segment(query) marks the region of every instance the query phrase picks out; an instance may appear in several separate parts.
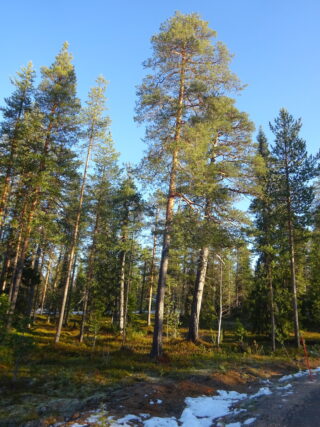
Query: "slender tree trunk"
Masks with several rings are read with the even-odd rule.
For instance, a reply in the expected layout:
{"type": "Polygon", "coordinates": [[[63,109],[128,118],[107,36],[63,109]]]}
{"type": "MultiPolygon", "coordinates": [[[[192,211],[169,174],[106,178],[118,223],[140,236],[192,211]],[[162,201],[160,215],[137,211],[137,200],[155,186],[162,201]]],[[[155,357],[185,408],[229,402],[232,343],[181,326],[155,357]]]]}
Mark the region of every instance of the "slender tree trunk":
{"type": "Polygon", "coordinates": [[[143,313],[143,309],[145,294],[145,288],[147,272],[147,261],[144,262],[143,275],[141,288],[140,297],[140,302],[139,313],[141,314],[143,313]]]}
{"type": "Polygon", "coordinates": [[[294,328],[296,344],[299,349],[300,346],[300,336],[299,319],[298,310],[297,293],[297,289],[295,269],[295,255],[294,240],[292,222],[289,216],[288,227],[289,235],[290,257],[291,284],[292,288],[292,298],[294,318],[294,328]]]}
{"type": "Polygon", "coordinates": [[[220,271],[219,290],[219,312],[218,323],[218,327],[217,344],[219,348],[221,341],[222,317],[223,311],[223,265],[223,263],[221,258],[219,256],[220,262],[220,271]]]}
{"type": "Polygon", "coordinates": [[[155,275],[155,258],[156,254],[157,238],[157,233],[156,235],[158,223],[159,209],[157,209],[154,231],[153,242],[152,255],[150,273],[150,282],[148,300],[148,312],[147,325],[150,326],[151,324],[151,316],[152,304],[153,290],[155,275]]]}
{"type": "Polygon", "coordinates": [[[125,324],[125,271],[126,255],[126,251],[122,249],[120,256],[120,288],[119,309],[119,326],[120,332],[123,336],[125,324]]]}
{"type": "MultiPolygon", "coordinates": [[[[26,200],[24,200],[24,202],[21,213],[20,212],[19,223],[19,229],[16,241],[15,249],[15,253],[12,264],[11,269],[12,270],[10,283],[9,294],[9,302],[11,302],[14,288],[14,280],[13,280],[15,276],[20,253],[22,244],[23,233],[24,229],[24,216],[26,212],[26,200]]],[[[8,251],[10,251],[10,245],[9,243],[8,251]]]]}
{"type": "Polygon", "coordinates": [[[87,281],[85,286],[84,295],[83,309],[81,325],[80,329],[79,342],[81,343],[83,342],[85,329],[87,318],[88,307],[90,291],[92,283],[94,276],[94,259],[96,248],[96,240],[98,231],[100,215],[99,214],[99,206],[101,202],[101,199],[99,199],[97,209],[94,228],[92,239],[92,243],[89,257],[87,281]]]}
{"type": "Polygon", "coordinates": [[[55,339],[55,343],[59,343],[63,322],[64,320],[66,304],[70,285],[71,276],[75,253],[77,245],[80,224],[81,212],[83,202],[87,173],[91,151],[94,141],[91,135],[89,142],[87,154],[80,192],[78,209],[72,239],[71,249],[68,263],[66,281],[64,288],[64,290],[58,324],[55,339]]]}
{"type": "Polygon", "coordinates": [[[209,249],[208,247],[203,247],[200,251],[197,271],[195,283],[191,313],[189,325],[188,340],[196,343],[199,338],[199,321],[201,309],[202,299],[205,282],[207,267],[208,263],[209,249]]]}
{"type": "Polygon", "coordinates": [[[12,285],[12,290],[11,299],[9,307],[7,323],[7,329],[10,330],[12,325],[13,317],[15,310],[18,295],[22,278],[24,264],[28,249],[29,245],[29,241],[32,228],[32,222],[36,207],[37,199],[34,200],[30,208],[29,214],[27,220],[25,233],[21,233],[21,238],[24,234],[24,239],[20,254],[19,253],[18,249],[20,245],[20,242],[18,242],[17,249],[17,259],[16,266],[15,270],[13,274],[12,285]]]}
{"type": "Polygon", "coordinates": [[[89,299],[89,289],[87,285],[85,291],[84,295],[83,308],[82,319],[80,329],[79,342],[82,343],[84,338],[85,329],[87,316],[88,305],[89,299]]]}
{"type": "Polygon", "coordinates": [[[295,248],[294,233],[292,221],[293,216],[292,212],[291,199],[291,193],[289,177],[289,170],[288,166],[287,159],[288,154],[286,154],[285,166],[286,174],[286,189],[288,224],[289,249],[290,253],[290,266],[291,278],[292,296],[293,314],[294,326],[294,330],[297,349],[300,347],[300,337],[299,318],[298,311],[297,292],[297,288],[295,268],[295,248]]]}
{"type": "Polygon", "coordinates": [[[43,312],[46,299],[47,292],[49,280],[51,269],[51,265],[52,261],[51,257],[50,257],[48,262],[46,276],[45,278],[43,290],[41,300],[40,310],[40,314],[43,315],[43,312]]]}
{"type": "Polygon", "coordinates": [[[174,201],[176,194],[176,179],[178,160],[179,145],[182,125],[183,110],[185,87],[185,77],[186,57],[182,56],[181,60],[180,71],[179,96],[175,128],[174,143],[171,166],[169,188],[167,199],[166,217],[160,265],[156,302],[155,320],[152,347],[150,354],[151,358],[156,358],[162,355],[163,322],[164,316],[164,302],[166,281],[169,257],[169,251],[171,242],[172,224],[173,217],[174,201]]]}
{"type": "MultiPolygon", "coordinates": [[[[35,288],[36,286],[34,282],[32,277],[31,276],[29,293],[28,304],[28,309],[27,316],[29,320],[29,327],[31,321],[34,302],[35,296],[35,288]]],[[[31,267],[34,272],[37,273],[39,272],[40,259],[41,255],[41,249],[40,242],[34,255],[32,265],[31,267]]]]}
{"type": "Polygon", "coordinates": [[[63,326],[68,326],[68,322],[71,309],[72,297],[75,285],[77,260],[78,255],[77,252],[74,256],[74,259],[72,269],[72,273],[70,283],[70,289],[68,294],[67,301],[63,323],[63,326]]]}
{"type": "MultiPolygon", "coordinates": [[[[131,245],[130,256],[128,262],[128,267],[129,265],[127,279],[125,283],[124,296],[124,325],[122,339],[122,345],[124,346],[126,342],[126,338],[128,313],[128,309],[129,295],[131,284],[132,267],[133,263],[132,261],[133,253],[133,248],[131,245]]],[[[133,236],[132,238],[132,243],[133,241],[133,236]]]]}
{"type": "Polygon", "coordinates": [[[6,290],[7,284],[7,280],[8,274],[12,260],[9,253],[9,250],[7,250],[4,258],[3,265],[1,273],[0,281],[1,293],[4,293],[6,290]]]}
{"type": "Polygon", "coordinates": [[[273,282],[272,278],[271,261],[269,258],[267,262],[268,264],[267,270],[268,272],[269,294],[270,296],[270,307],[271,327],[271,332],[272,350],[275,351],[276,349],[276,331],[275,316],[274,297],[273,282]]]}

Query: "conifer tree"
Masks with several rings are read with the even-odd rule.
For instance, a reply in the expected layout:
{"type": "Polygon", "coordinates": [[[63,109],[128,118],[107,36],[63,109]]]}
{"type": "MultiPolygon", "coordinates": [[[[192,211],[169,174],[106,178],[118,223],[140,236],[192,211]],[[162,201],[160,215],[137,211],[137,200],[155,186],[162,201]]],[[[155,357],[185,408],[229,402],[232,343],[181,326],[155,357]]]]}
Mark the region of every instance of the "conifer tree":
{"type": "Polygon", "coordinates": [[[10,328],[22,278],[24,263],[28,252],[31,234],[34,228],[36,217],[46,200],[50,199],[56,201],[63,190],[70,176],[74,171],[74,155],[69,148],[76,142],[78,135],[78,123],[77,116],[79,112],[80,105],[76,95],[76,80],[74,68],[71,62],[72,57],[68,51],[68,44],[65,43],[51,66],[42,68],[42,79],[36,94],[36,105],[29,116],[28,125],[29,132],[26,141],[30,143],[29,150],[30,168],[32,172],[24,175],[25,179],[23,191],[26,196],[20,216],[20,228],[19,232],[11,284],[11,297],[8,321],[8,328],[10,328]]]}
{"type": "MultiPolygon", "coordinates": [[[[272,349],[275,350],[276,346],[276,333],[275,310],[273,275],[273,265],[275,238],[275,225],[276,219],[273,211],[274,205],[273,192],[274,188],[273,172],[272,168],[273,166],[271,154],[268,147],[268,141],[261,127],[257,136],[258,148],[258,153],[263,161],[262,168],[258,171],[257,178],[259,189],[259,195],[255,197],[250,207],[251,211],[255,214],[256,220],[256,229],[255,234],[256,246],[256,250],[259,255],[256,270],[256,283],[259,289],[265,284],[267,289],[269,289],[269,304],[263,308],[254,305],[254,310],[259,310],[259,314],[263,310],[267,308],[270,316],[272,349]]],[[[256,288],[253,292],[255,293],[255,302],[257,299],[257,295],[260,291],[256,288]]],[[[261,319],[257,322],[261,325],[261,319]]],[[[262,298],[266,297],[263,294],[262,298]]]]}
{"type": "Polygon", "coordinates": [[[55,343],[59,342],[63,323],[66,305],[69,289],[72,271],[74,263],[74,257],[76,252],[78,240],[82,208],[88,170],[91,153],[95,143],[99,140],[106,138],[106,132],[109,126],[110,122],[109,118],[104,116],[106,98],[105,100],[106,80],[102,77],[97,78],[97,86],[92,89],[89,94],[87,104],[87,108],[83,110],[83,123],[85,127],[85,136],[87,137],[88,143],[86,157],[79,196],[79,200],[75,222],[72,235],[72,239],[66,275],[66,279],[61,306],[58,324],[55,339],[55,343]]]}
{"type": "Polygon", "coordinates": [[[26,112],[30,111],[32,107],[33,94],[34,90],[33,84],[35,76],[32,63],[30,61],[26,67],[21,69],[16,78],[11,80],[16,89],[10,98],[5,99],[6,106],[0,109],[3,114],[4,120],[1,126],[1,144],[0,148],[1,152],[1,177],[2,181],[0,187],[1,191],[0,204],[0,229],[2,229],[4,218],[4,213],[13,182],[13,177],[18,175],[17,162],[19,159],[21,164],[22,160],[18,154],[22,154],[21,146],[24,142],[23,137],[23,120],[26,112]]]}
{"type": "Polygon", "coordinates": [[[183,142],[183,133],[189,116],[201,108],[204,99],[210,94],[223,92],[227,88],[231,89],[239,86],[236,78],[230,72],[228,66],[230,56],[223,44],[219,43],[213,46],[210,39],[216,35],[197,14],[184,15],[178,12],[160,27],[160,33],[152,37],[153,57],[145,62],[145,67],[153,70],[153,74],[147,75],[138,91],[137,121],[141,122],[145,121],[150,123],[147,129],[147,138],[154,143],[149,148],[147,159],[151,168],[156,171],[165,171],[165,180],[168,184],[166,216],[158,283],[154,332],[151,357],[159,357],[162,352],[162,340],[165,288],[168,266],[174,208],[174,202],[177,195],[176,187],[179,170],[180,153],[183,142]]]}
{"type": "Polygon", "coordinates": [[[291,114],[285,109],[281,109],[278,116],[270,126],[275,138],[275,144],[272,151],[274,159],[274,174],[276,178],[277,186],[274,192],[274,196],[276,200],[276,209],[280,224],[286,231],[286,249],[289,255],[290,276],[293,311],[294,329],[296,344],[298,348],[300,345],[300,333],[298,303],[298,295],[296,255],[296,248],[298,236],[305,226],[310,223],[311,217],[311,212],[310,208],[314,197],[313,187],[309,182],[317,175],[316,162],[316,158],[308,155],[306,149],[306,143],[299,135],[302,124],[301,119],[295,120],[291,114]]]}

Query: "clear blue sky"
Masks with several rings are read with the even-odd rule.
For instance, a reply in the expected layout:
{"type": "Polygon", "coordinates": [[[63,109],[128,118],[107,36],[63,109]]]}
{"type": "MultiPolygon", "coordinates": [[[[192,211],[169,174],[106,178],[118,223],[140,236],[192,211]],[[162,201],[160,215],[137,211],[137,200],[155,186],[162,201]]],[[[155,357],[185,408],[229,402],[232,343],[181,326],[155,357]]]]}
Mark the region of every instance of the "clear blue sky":
{"type": "Polygon", "coordinates": [[[65,40],[69,42],[77,72],[79,97],[84,100],[97,75],[102,74],[109,80],[108,97],[109,114],[112,120],[112,131],[117,150],[121,152],[122,161],[138,162],[145,146],[141,141],[144,131],[133,122],[135,98],[135,86],[141,82],[144,72],[141,64],[150,54],[150,37],[158,31],[160,24],[178,10],[184,13],[198,12],[218,34],[218,39],[224,42],[235,56],[231,68],[247,86],[238,101],[238,107],[249,113],[257,128],[260,124],[267,130],[268,122],[276,116],[281,107],[285,107],[296,117],[301,116],[304,124],[302,134],[306,140],[310,152],[314,153],[319,150],[320,50],[320,0],[314,0],[164,0],[158,1],[144,0],[109,1],[105,0],[13,0],[1,2],[0,31],[1,64],[0,69],[0,105],[11,90],[9,79],[22,66],[32,59],[37,70],[43,65],[49,65],[65,40]]]}

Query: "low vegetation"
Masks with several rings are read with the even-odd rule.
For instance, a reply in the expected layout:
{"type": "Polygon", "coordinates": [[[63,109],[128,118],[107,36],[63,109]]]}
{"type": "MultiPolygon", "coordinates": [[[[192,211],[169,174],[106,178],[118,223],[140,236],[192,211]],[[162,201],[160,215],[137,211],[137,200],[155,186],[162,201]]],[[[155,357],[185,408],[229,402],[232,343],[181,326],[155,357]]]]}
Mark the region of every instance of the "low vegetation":
{"type": "MultiPolygon", "coordinates": [[[[170,378],[176,381],[189,380],[198,374],[216,375],[225,387],[232,383],[235,388],[240,377],[242,382],[252,381],[282,373],[306,368],[303,351],[295,349],[293,337],[275,352],[271,351],[270,340],[263,336],[254,335],[239,326],[239,322],[227,322],[223,341],[218,349],[215,330],[201,330],[199,343],[195,344],[186,340],[187,328],[180,328],[176,337],[170,336],[164,339],[164,355],[155,363],[149,356],[149,349],[152,338],[151,328],[147,326],[145,315],[137,316],[131,323],[127,333],[127,340],[124,345],[122,336],[114,331],[109,319],[105,319],[94,346],[95,335],[87,335],[83,343],[79,343],[79,330],[74,326],[80,321],[80,317],[76,315],[70,318],[68,326],[64,330],[59,344],[53,344],[55,326],[47,323],[46,317],[40,315],[31,329],[23,331],[14,331],[2,337],[0,352],[1,395],[0,422],[22,423],[43,417],[48,420],[67,418],[86,408],[98,407],[100,403],[107,400],[110,393],[116,389],[123,389],[134,382],[163,381],[170,378]],[[237,381],[233,382],[234,371],[238,373],[237,381]]],[[[311,363],[316,366],[320,357],[320,333],[304,332],[308,347],[311,363]]]]}

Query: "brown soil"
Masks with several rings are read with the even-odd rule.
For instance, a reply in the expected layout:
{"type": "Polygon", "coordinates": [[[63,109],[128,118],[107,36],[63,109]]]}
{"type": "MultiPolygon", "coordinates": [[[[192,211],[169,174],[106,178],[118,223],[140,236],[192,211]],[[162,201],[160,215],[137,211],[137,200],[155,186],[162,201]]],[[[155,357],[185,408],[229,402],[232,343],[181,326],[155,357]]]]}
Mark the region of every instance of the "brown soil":
{"type": "MultiPolygon", "coordinates": [[[[146,413],[152,416],[169,417],[173,416],[179,418],[185,406],[184,399],[189,396],[192,397],[203,395],[214,395],[218,389],[255,393],[261,386],[260,380],[283,375],[288,373],[288,367],[282,364],[276,365],[274,364],[269,367],[242,367],[237,371],[233,370],[223,373],[213,373],[204,370],[190,376],[187,379],[179,380],[160,378],[149,378],[148,381],[138,382],[120,389],[110,392],[104,400],[104,404],[107,411],[108,415],[112,415],[117,419],[129,414],[138,415],[142,413],[146,413]],[[157,404],[158,399],[162,402],[157,404]]],[[[80,424],[91,425],[95,425],[83,422],[89,416],[90,412],[84,412],[76,415],[70,420],[62,425],[69,426],[76,422],[80,424]]],[[[140,425],[136,423],[133,425],[140,425]]]]}

